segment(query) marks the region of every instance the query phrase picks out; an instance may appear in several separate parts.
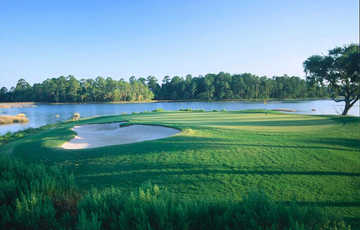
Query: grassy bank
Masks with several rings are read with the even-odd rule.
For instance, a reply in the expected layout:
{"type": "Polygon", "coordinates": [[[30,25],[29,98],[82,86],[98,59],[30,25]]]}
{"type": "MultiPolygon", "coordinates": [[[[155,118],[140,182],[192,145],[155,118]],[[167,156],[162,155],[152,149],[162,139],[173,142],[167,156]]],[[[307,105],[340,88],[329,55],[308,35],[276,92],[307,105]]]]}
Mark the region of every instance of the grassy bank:
{"type": "Polygon", "coordinates": [[[50,129],[45,129],[15,140],[1,146],[0,152],[13,155],[27,161],[63,167],[73,172],[80,191],[88,191],[92,186],[101,191],[115,185],[117,193],[128,196],[144,184],[149,182],[165,188],[169,194],[176,195],[176,199],[185,200],[189,199],[200,201],[210,198],[232,203],[244,201],[249,192],[261,190],[269,196],[269,200],[283,204],[294,200],[303,207],[319,207],[328,214],[350,221],[360,221],[360,119],[351,117],[319,116],[300,115],[258,111],[218,112],[180,111],[178,112],[157,112],[101,117],[60,124],[50,129]],[[181,129],[178,135],[164,139],[139,143],[82,150],[64,150],[57,147],[75,135],[70,129],[75,124],[127,121],[131,124],[158,124],[181,129]]]}

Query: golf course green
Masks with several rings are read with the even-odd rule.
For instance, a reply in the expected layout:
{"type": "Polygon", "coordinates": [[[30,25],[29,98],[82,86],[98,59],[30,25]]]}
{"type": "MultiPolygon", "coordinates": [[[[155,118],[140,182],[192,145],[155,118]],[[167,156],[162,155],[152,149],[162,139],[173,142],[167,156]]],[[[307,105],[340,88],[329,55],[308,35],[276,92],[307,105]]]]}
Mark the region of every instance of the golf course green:
{"type": "Polygon", "coordinates": [[[147,182],[165,187],[171,192],[183,197],[199,198],[204,197],[214,197],[228,199],[239,199],[250,190],[261,190],[277,201],[286,201],[295,200],[306,205],[320,206],[337,215],[347,218],[360,218],[360,119],[352,117],[296,115],[276,112],[254,111],[238,111],[234,112],[218,111],[211,112],[195,111],[177,111],[175,112],[152,112],[93,118],[59,124],[11,142],[0,147],[0,152],[14,155],[27,160],[63,166],[73,171],[77,182],[83,190],[93,187],[100,188],[114,186],[125,192],[130,192],[147,182]],[[58,147],[76,135],[71,129],[74,125],[98,123],[121,122],[122,120],[130,124],[140,124],[159,125],[181,129],[180,133],[168,138],[131,144],[106,146],[98,148],[74,150],[66,150],[58,147]]]}

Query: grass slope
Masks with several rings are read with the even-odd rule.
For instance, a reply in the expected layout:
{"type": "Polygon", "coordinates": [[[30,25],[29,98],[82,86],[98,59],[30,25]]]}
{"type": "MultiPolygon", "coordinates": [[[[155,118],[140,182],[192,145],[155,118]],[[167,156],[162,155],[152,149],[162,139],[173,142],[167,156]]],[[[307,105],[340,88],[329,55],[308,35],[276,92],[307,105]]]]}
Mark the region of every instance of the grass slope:
{"type": "Polygon", "coordinates": [[[64,166],[73,170],[77,181],[84,190],[94,186],[100,188],[113,185],[125,192],[132,191],[147,182],[166,187],[169,191],[184,197],[200,198],[205,196],[227,199],[239,199],[252,190],[262,190],[272,198],[279,201],[289,201],[294,199],[303,204],[321,206],[338,216],[360,220],[360,120],[356,118],[342,118],[331,116],[311,116],[258,111],[214,112],[199,112],[180,111],[176,112],[157,112],[92,118],[74,122],[63,123],[0,146],[0,151],[8,154],[12,153],[27,160],[44,162],[64,166]],[[164,139],[131,144],[80,150],[64,150],[57,147],[74,136],[70,128],[76,124],[113,122],[127,121],[131,124],[157,124],[177,128],[183,130],[178,135],[164,139]]]}

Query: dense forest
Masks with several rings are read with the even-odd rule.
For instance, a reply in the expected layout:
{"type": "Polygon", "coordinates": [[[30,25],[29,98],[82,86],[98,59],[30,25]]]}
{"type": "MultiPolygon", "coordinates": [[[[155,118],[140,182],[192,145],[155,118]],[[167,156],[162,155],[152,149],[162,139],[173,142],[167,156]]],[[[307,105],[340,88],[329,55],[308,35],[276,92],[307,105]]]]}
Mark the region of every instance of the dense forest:
{"type": "Polygon", "coordinates": [[[220,72],[221,73],[194,77],[190,75],[183,77],[175,76],[172,78],[165,76],[160,85],[156,77],[150,76],[146,78],[140,78],[130,77],[129,82],[122,80],[114,80],[110,78],[97,77],[95,80],[91,79],[84,79],[78,80],[73,76],[53,78],[45,80],[41,83],[37,83],[32,86],[23,79],[19,79],[16,86],[8,90],[5,86],[0,89],[0,102],[22,102],[26,101],[43,102],[100,102],[123,101],[144,101],[153,99],[162,100],[214,100],[237,99],[273,99],[304,98],[325,97],[329,96],[327,88],[323,86],[311,84],[305,80],[295,76],[277,76],[270,78],[264,76],[260,77],[249,73],[239,74],[232,75],[228,73],[220,72]]]}
{"type": "Polygon", "coordinates": [[[41,83],[37,83],[32,86],[22,78],[17,83],[16,87],[13,87],[9,90],[3,86],[0,90],[0,101],[17,102],[31,101],[38,102],[76,102],[80,103],[89,102],[100,102],[123,101],[138,101],[151,100],[154,96],[150,89],[140,81],[134,79],[134,77],[130,78],[130,83],[123,80],[114,80],[108,76],[108,78],[98,77],[94,80],[92,79],[81,79],[80,81],[71,75],[67,77],[61,76],[62,77],[47,79],[41,83]]]}
{"type": "Polygon", "coordinates": [[[274,98],[278,99],[293,98],[322,97],[328,96],[327,89],[318,85],[310,84],[306,81],[298,77],[294,76],[290,77],[286,75],[277,77],[269,78],[265,76],[261,77],[248,73],[232,75],[228,73],[221,72],[217,74],[208,74],[204,76],[194,77],[188,75],[184,78],[176,76],[171,79],[167,75],[163,80],[161,86],[156,82],[156,78],[151,76],[146,79],[147,86],[154,92],[155,99],[166,100],[176,100],[191,99],[212,100],[239,99],[265,99],[274,98]]]}

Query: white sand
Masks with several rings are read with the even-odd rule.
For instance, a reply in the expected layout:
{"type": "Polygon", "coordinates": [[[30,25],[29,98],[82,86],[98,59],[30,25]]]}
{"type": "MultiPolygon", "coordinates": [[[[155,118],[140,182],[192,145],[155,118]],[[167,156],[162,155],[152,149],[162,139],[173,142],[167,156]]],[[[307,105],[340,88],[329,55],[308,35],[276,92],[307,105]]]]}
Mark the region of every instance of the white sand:
{"type": "Polygon", "coordinates": [[[120,127],[120,123],[108,123],[106,124],[92,124],[79,126],[75,126],[72,130],[76,132],[77,136],[71,140],[63,144],[61,147],[65,149],[79,149],[92,148],[111,145],[115,145],[132,143],[158,139],[168,137],[174,135],[180,131],[176,129],[161,126],[145,125],[133,125],[125,127],[120,127]]]}

